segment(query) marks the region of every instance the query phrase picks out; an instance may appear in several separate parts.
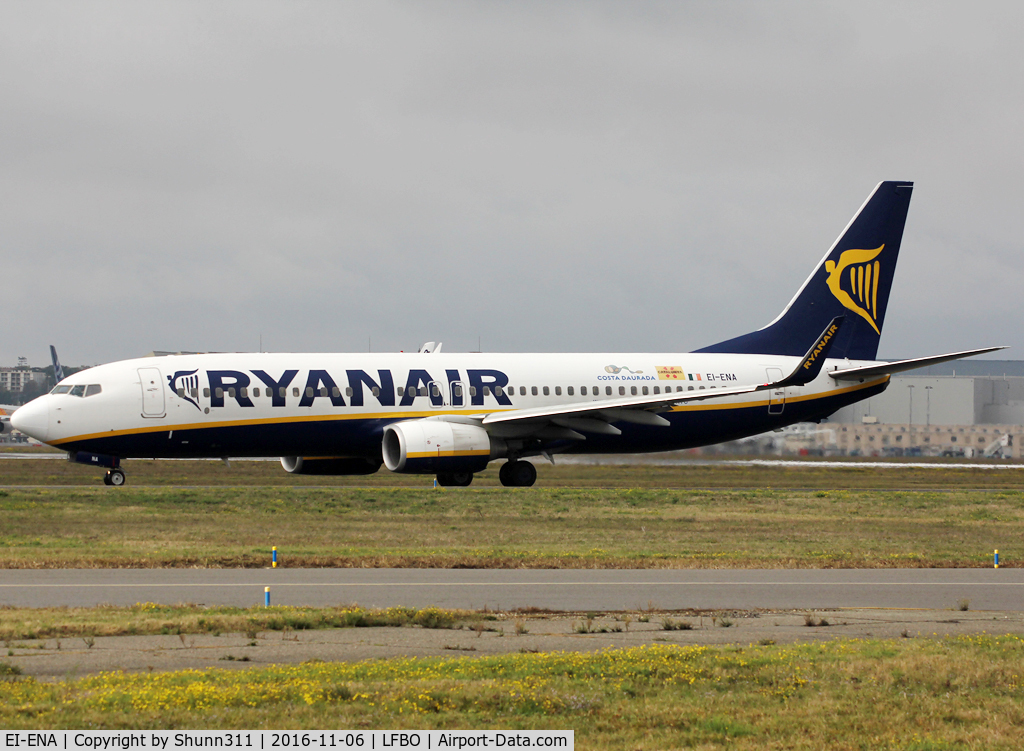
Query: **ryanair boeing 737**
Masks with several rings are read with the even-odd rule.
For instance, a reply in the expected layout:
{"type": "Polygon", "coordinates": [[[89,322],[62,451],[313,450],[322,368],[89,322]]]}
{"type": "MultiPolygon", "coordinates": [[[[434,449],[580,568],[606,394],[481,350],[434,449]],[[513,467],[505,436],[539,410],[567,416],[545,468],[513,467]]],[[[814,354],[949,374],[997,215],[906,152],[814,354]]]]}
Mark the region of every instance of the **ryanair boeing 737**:
{"type": "Polygon", "coordinates": [[[505,486],[531,486],[537,471],[525,458],[563,453],[617,453],[669,451],[728,441],[800,422],[822,420],[841,408],[884,391],[892,373],[1001,349],[994,347],[889,363],[875,360],[912,190],[910,182],[883,182],[878,185],[781,314],[759,330],[690,353],[540,354],[443,353],[432,347],[415,354],[198,354],[127,360],[97,367],[66,377],[50,393],[15,411],[12,427],[68,453],[72,460],[107,468],[106,484],[123,485],[122,458],[279,456],[288,473],[369,475],[384,465],[392,472],[434,474],[441,485],[466,485],[493,460],[504,459],[499,476],[505,486]]]}

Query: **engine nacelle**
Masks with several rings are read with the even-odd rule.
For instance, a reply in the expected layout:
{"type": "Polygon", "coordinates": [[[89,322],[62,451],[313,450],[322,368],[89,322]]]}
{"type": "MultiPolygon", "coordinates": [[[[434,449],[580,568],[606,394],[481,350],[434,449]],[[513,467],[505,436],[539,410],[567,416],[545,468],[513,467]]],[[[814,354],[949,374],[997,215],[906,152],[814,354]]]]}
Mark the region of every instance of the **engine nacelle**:
{"type": "Polygon", "coordinates": [[[479,426],[427,419],[389,424],[385,429],[383,440],[383,460],[388,469],[393,472],[426,474],[464,472],[472,473],[484,470],[490,460],[504,455],[507,450],[503,441],[491,437],[486,430],[479,426]]]}
{"type": "Polygon", "coordinates": [[[9,418],[3,417],[5,418],[0,418],[0,434],[8,434],[12,432],[12,429],[9,418]]]}
{"type": "Polygon", "coordinates": [[[328,458],[308,459],[301,457],[281,457],[281,465],[288,473],[311,475],[366,475],[376,473],[381,466],[381,462],[365,458],[328,458]]]}

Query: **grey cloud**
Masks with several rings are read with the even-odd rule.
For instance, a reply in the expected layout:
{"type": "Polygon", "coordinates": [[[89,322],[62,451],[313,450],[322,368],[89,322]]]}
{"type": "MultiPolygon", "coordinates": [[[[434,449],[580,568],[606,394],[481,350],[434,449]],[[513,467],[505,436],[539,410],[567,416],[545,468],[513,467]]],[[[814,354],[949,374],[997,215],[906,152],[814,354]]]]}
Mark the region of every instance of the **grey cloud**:
{"type": "Polygon", "coordinates": [[[431,338],[456,349],[529,350],[686,350],[749,330],[773,319],[879,179],[913,179],[917,185],[880,354],[908,356],[991,343],[1019,344],[1015,291],[1021,287],[1020,82],[1024,62],[1017,43],[1023,12],[1012,4],[721,4],[402,3],[34,4],[0,2],[0,98],[0,237],[6,261],[4,300],[25,314],[0,339],[0,361],[24,354],[43,364],[51,341],[69,362],[106,361],[159,349],[253,349],[261,336],[275,350],[334,350],[407,349],[431,338]]]}

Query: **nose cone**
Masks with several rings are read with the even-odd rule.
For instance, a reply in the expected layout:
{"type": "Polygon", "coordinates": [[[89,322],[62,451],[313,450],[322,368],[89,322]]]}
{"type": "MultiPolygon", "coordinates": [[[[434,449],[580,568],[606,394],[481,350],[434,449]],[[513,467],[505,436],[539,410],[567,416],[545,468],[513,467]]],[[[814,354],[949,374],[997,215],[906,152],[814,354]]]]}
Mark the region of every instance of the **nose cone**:
{"type": "Polygon", "coordinates": [[[11,417],[11,426],[17,430],[43,442],[47,441],[49,429],[49,399],[44,396],[32,401],[16,410],[11,417]]]}

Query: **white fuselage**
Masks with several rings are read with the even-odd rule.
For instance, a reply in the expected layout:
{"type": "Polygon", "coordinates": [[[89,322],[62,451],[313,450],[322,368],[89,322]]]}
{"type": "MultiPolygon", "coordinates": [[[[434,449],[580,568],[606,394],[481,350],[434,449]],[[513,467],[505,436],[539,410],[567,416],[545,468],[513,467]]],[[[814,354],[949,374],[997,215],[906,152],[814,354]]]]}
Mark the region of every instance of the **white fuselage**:
{"type": "MultiPolygon", "coordinates": [[[[69,376],[53,391],[18,411],[18,428],[55,447],[127,457],[226,456],[379,456],[382,431],[389,423],[426,418],[473,420],[504,411],[619,401],[660,393],[721,390],[777,380],[796,366],[800,358],[766,355],[692,354],[580,354],[382,353],[346,354],[232,353],[141,358],[103,365],[69,376]]],[[[669,450],[733,439],[809,419],[819,419],[841,407],[884,389],[888,377],[878,377],[859,383],[835,382],[826,371],[870,363],[830,360],[815,380],[803,386],[715,398],[673,406],[661,413],[672,425],[656,426],[612,422],[622,435],[584,434],[585,440],[532,440],[515,448],[518,455],[563,451],[577,453],[669,450]]],[[[506,436],[516,433],[507,426],[490,428],[506,436]]]]}

